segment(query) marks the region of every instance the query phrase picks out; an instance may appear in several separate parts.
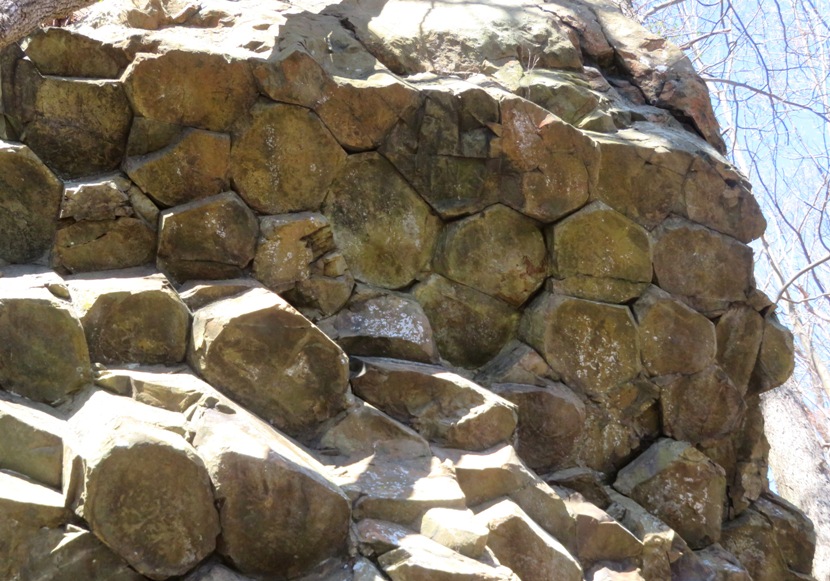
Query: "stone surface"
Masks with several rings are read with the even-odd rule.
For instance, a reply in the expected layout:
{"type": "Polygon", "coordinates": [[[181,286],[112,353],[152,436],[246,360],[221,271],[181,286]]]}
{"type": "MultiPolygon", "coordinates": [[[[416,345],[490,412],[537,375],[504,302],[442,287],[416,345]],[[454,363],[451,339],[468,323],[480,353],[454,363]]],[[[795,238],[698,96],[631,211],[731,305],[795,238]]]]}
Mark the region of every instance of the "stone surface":
{"type": "Polygon", "coordinates": [[[385,159],[375,153],[350,155],[329,191],[322,210],[332,225],[335,242],[343,254],[355,278],[365,283],[392,289],[408,286],[426,265],[431,255],[441,222],[432,213],[427,205],[385,159]]]}
{"type": "Polygon", "coordinates": [[[601,509],[583,500],[571,499],[566,501],[566,505],[576,522],[576,555],[584,567],[599,561],[625,561],[636,565],[641,561],[643,550],[643,545],[632,533],[601,509]]]}
{"type": "Polygon", "coordinates": [[[731,308],[720,317],[716,326],[717,340],[717,360],[719,365],[743,395],[746,392],[762,340],[764,326],[762,317],[751,307],[743,305],[738,305],[731,308]]]}
{"type": "Polygon", "coordinates": [[[472,511],[442,508],[434,508],[427,511],[421,520],[420,527],[421,534],[467,557],[478,558],[482,555],[487,544],[488,529],[478,521],[472,511]]]}
{"type": "Polygon", "coordinates": [[[773,313],[765,317],[762,337],[757,359],[750,378],[750,393],[757,394],[767,391],[784,383],[790,376],[794,369],[794,355],[793,336],[791,332],[778,322],[777,318],[773,313]]]}
{"type": "Polygon", "coordinates": [[[105,79],[118,79],[129,63],[128,57],[124,50],[108,44],[103,44],[96,40],[83,34],[58,27],[51,27],[37,31],[26,39],[24,51],[43,75],[105,79]],[[78,59],[76,55],[82,52],[86,58],[78,59]]]}
{"type": "Polygon", "coordinates": [[[585,419],[585,408],[583,402],[569,389],[561,383],[551,383],[544,387],[539,387],[517,384],[494,384],[489,388],[495,393],[516,405],[518,409],[517,450],[520,457],[533,469],[538,472],[551,469],[568,456],[573,446],[580,436],[585,419]]]}
{"type": "Polygon", "coordinates": [[[51,285],[63,283],[57,276],[31,274],[29,270],[22,270],[7,272],[0,285],[0,346],[0,384],[4,389],[44,403],[54,403],[79,389],[91,378],[90,353],[81,323],[68,302],[54,296],[49,289],[51,285]]]}
{"type": "Polygon", "coordinates": [[[412,288],[412,294],[422,306],[431,324],[440,355],[453,364],[469,368],[478,367],[493,358],[515,334],[518,326],[520,313],[511,305],[465,286],[451,281],[439,275],[432,275],[412,288]]]}
{"type": "Polygon", "coordinates": [[[520,507],[510,500],[503,500],[477,514],[477,520],[489,529],[487,544],[502,564],[510,568],[522,579],[555,580],[578,581],[582,579],[582,569],[579,564],[563,545],[549,535],[522,511],[520,507]]]}
{"type": "Polygon", "coordinates": [[[119,174],[115,173],[92,180],[82,180],[66,183],[62,199],[59,217],[63,219],[71,218],[77,222],[87,220],[104,220],[133,215],[127,192],[131,183],[119,174]]]}
{"type": "Polygon", "coordinates": [[[62,471],[64,422],[55,416],[29,402],[23,398],[14,397],[9,394],[0,393],[0,465],[5,469],[12,470],[53,488],[60,488],[62,471]]]}
{"type": "Polygon", "coordinates": [[[751,581],[752,578],[736,557],[727,551],[720,544],[716,543],[697,552],[698,558],[715,573],[715,581],[751,581]]]}
{"type": "Polygon", "coordinates": [[[256,89],[248,63],[217,54],[199,53],[180,50],[171,50],[162,54],[140,53],[124,73],[124,86],[136,115],[164,122],[195,127],[212,131],[227,131],[231,125],[256,100],[256,89]],[[160,85],[167,89],[162,92],[157,91],[160,85]],[[210,91],[205,90],[206,86],[212,87],[210,91]]]}
{"type": "Polygon", "coordinates": [[[108,363],[137,363],[154,364],[179,362],[183,360],[188,341],[189,311],[162,274],[150,274],[146,271],[125,270],[94,275],[76,275],[69,282],[75,308],[79,314],[89,346],[90,355],[93,361],[108,363]]]}
{"type": "Polygon", "coordinates": [[[345,153],[316,115],[304,108],[285,104],[267,104],[259,103],[251,111],[250,120],[236,133],[231,154],[231,171],[234,184],[243,199],[257,211],[268,214],[279,214],[304,211],[318,211],[329,187],[346,159],[345,153]]]}
{"type": "Polygon", "coordinates": [[[498,383],[507,383],[542,386],[548,385],[548,380],[557,380],[558,377],[539,353],[529,346],[519,341],[510,341],[499,354],[479,370],[476,376],[476,381],[483,385],[489,386],[498,383]]]}
{"type": "Polygon", "coordinates": [[[124,163],[124,170],[135,184],[146,194],[163,207],[171,207],[218,194],[228,188],[230,147],[231,143],[229,135],[195,129],[184,130],[172,143],[163,148],[144,155],[127,158],[124,163]]]}
{"type": "Polygon", "coordinates": [[[420,304],[409,295],[391,292],[359,284],[350,300],[333,318],[320,322],[321,328],[350,355],[376,356],[437,364],[438,352],[429,320],[420,304]]]}
{"type": "Polygon", "coordinates": [[[192,279],[217,278],[237,278],[254,257],[258,228],[257,219],[253,213],[234,192],[227,192],[172,208],[161,213],[157,254],[157,266],[181,282],[192,279]]]}
{"type": "Polygon", "coordinates": [[[261,284],[254,280],[246,278],[237,279],[198,281],[190,281],[180,286],[178,290],[180,297],[190,310],[194,312],[213,302],[237,295],[253,288],[263,288],[261,284]]]}
{"type": "Polygon", "coordinates": [[[510,439],[516,427],[517,418],[515,406],[474,383],[439,367],[382,358],[358,358],[362,370],[352,378],[352,387],[356,394],[398,420],[412,425],[422,436],[443,446],[472,450],[482,450],[510,439]]]}
{"type": "Polygon", "coordinates": [[[0,141],[0,230],[3,234],[0,238],[0,259],[14,263],[30,262],[40,257],[49,247],[56,228],[56,219],[63,189],[62,183],[29,148],[24,145],[0,141]]]}
{"type": "Polygon", "coordinates": [[[214,302],[194,313],[192,337],[188,353],[188,363],[212,385],[242,405],[249,407],[266,420],[290,435],[297,437],[313,432],[319,423],[333,417],[345,409],[348,384],[348,371],[346,358],[340,348],[278,296],[264,289],[252,289],[238,296],[214,302]]]}
{"type": "Polygon", "coordinates": [[[154,261],[156,252],[156,232],[144,220],[131,217],[123,217],[109,220],[80,221],[61,228],[56,232],[52,254],[52,264],[55,269],[73,273],[123,269],[145,265],[154,261]]]}
{"type": "Polygon", "coordinates": [[[284,578],[293,578],[305,572],[322,560],[345,552],[351,506],[342,491],[322,474],[323,468],[297,446],[265,424],[238,413],[227,414],[215,409],[202,409],[190,421],[195,434],[193,444],[204,461],[215,489],[222,532],[218,544],[218,551],[230,559],[237,569],[246,574],[284,578]]]}
{"type": "Polygon", "coordinates": [[[453,223],[445,228],[439,241],[433,263],[437,272],[454,281],[473,288],[515,306],[519,306],[542,285],[547,269],[545,248],[543,236],[532,220],[505,206],[496,204],[475,215],[453,223]]]}
{"type": "MultiPolygon", "coordinates": [[[[187,572],[214,550],[219,524],[208,472],[194,449],[180,436],[139,419],[128,419],[114,413],[111,417],[90,422],[86,414],[76,414],[70,424],[67,445],[63,487],[68,504],[89,524],[93,532],[140,573],[153,579],[164,579],[187,572]],[[124,503],[124,493],[130,494],[130,503],[124,503]]],[[[96,405],[96,413],[105,408],[96,405]]]]}
{"type": "Polygon", "coordinates": [[[726,483],[723,469],[687,443],[668,439],[661,439],[633,462],[620,471],[614,484],[614,488],[637,502],[660,518],[680,534],[692,548],[702,548],[720,539],[726,483]]]}
{"type": "Polygon", "coordinates": [[[521,323],[520,337],[542,354],[555,372],[569,385],[592,395],[607,393],[611,389],[636,377],[640,370],[640,353],[637,329],[630,311],[626,307],[605,304],[560,296],[545,291],[526,310],[521,323]]]}

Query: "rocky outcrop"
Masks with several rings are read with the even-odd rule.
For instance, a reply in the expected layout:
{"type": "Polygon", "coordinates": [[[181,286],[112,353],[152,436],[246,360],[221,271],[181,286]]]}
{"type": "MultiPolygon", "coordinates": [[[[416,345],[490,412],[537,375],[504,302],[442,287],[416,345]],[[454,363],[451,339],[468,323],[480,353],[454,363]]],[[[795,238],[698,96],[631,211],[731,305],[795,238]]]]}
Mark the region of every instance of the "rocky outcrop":
{"type": "Polygon", "coordinates": [[[637,27],[605,0],[420,3],[401,0],[273,3],[108,0],[85,11],[68,27],[44,29],[0,54],[0,574],[3,579],[366,581],[625,579],[807,579],[816,541],[804,515],[766,490],[766,444],[757,396],[785,382],[793,367],[793,338],[754,287],[751,243],[765,225],[748,183],[727,161],[704,86],[677,48],[637,27]]]}

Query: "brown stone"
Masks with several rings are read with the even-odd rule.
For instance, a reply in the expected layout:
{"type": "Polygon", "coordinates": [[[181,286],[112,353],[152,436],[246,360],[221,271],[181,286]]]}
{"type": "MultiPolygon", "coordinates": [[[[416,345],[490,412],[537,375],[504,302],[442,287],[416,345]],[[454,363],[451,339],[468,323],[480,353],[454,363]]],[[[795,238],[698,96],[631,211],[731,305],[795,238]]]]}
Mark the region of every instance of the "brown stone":
{"type": "Polygon", "coordinates": [[[727,551],[720,544],[716,543],[696,552],[699,559],[715,573],[714,581],[752,581],[752,578],[736,557],[727,551]]]}
{"type": "Polygon", "coordinates": [[[26,39],[24,51],[27,57],[32,60],[41,74],[65,77],[75,77],[105,79],[118,79],[129,63],[128,56],[123,49],[104,43],[78,32],[59,27],[51,27],[37,31],[26,39]],[[78,59],[77,54],[83,54],[84,58],[78,59]]]}
{"type": "Polygon", "coordinates": [[[55,235],[52,259],[52,264],[55,269],[72,273],[131,268],[151,263],[155,260],[156,246],[156,233],[144,220],[131,217],[123,217],[118,219],[86,221],[73,223],[59,229],[55,235]]]}
{"type": "Polygon", "coordinates": [[[540,386],[545,387],[550,380],[556,381],[558,377],[539,353],[529,346],[518,341],[510,341],[497,356],[479,370],[476,376],[476,382],[488,386],[499,383],[508,383],[540,386]]]}
{"type": "Polygon", "coordinates": [[[749,391],[753,395],[761,393],[782,385],[791,375],[794,369],[794,355],[793,336],[790,330],[779,323],[777,318],[773,313],[764,318],[763,334],[757,359],[750,378],[749,391]]]}
{"type": "Polygon", "coordinates": [[[441,508],[437,507],[427,511],[421,520],[419,529],[421,534],[467,557],[478,558],[483,554],[487,542],[488,530],[475,516],[469,509],[465,510],[441,508]]]}
{"type": "Polygon", "coordinates": [[[746,392],[759,350],[763,335],[764,324],[763,319],[754,309],[746,305],[735,305],[720,317],[716,325],[717,341],[717,360],[719,365],[742,394],[746,392]]]}
{"type": "Polygon", "coordinates": [[[642,560],[643,545],[637,538],[622,525],[601,509],[586,501],[577,499],[566,500],[566,505],[576,522],[576,554],[582,564],[586,565],[602,561],[626,561],[630,563],[638,563],[642,560]]]}
{"type": "Polygon", "coordinates": [[[23,398],[0,392],[0,466],[27,476],[43,484],[60,489],[63,454],[63,437],[66,424],[47,408],[41,408],[23,398]]]}
{"type": "Polygon", "coordinates": [[[76,221],[93,220],[104,220],[133,215],[127,192],[131,185],[129,181],[119,174],[111,174],[92,180],[86,180],[66,183],[59,216],[62,219],[70,218],[76,221]]]}

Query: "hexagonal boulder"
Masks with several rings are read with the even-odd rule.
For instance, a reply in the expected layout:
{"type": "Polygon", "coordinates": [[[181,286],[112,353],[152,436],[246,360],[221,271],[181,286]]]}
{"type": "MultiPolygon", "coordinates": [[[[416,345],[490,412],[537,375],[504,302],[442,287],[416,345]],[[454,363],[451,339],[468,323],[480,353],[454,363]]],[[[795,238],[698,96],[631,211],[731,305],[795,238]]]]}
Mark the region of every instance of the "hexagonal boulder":
{"type": "Polygon", "coordinates": [[[757,359],[750,378],[749,391],[753,395],[765,392],[783,384],[791,375],[794,369],[794,348],[792,332],[780,323],[775,315],[771,313],[765,317],[764,322],[763,334],[757,359]]]}
{"type": "Polygon", "coordinates": [[[254,257],[259,226],[256,216],[234,192],[227,192],[172,208],[161,213],[157,253],[157,266],[179,282],[194,279],[237,278],[254,257]]]}
{"type": "Polygon", "coordinates": [[[651,287],[634,305],[640,336],[641,353],[644,369],[653,376],[697,373],[712,364],[715,358],[717,346],[715,327],[709,319],[673,298],[668,294],[655,287],[651,287]]]}
{"type": "Polygon", "coordinates": [[[0,384],[4,389],[44,403],[55,403],[81,388],[91,378],[90,355],[82,326],[71,304],[54,296],[49,289],[51,285],[62,285],[63,280],[55,275],[26,274],[27,270],[14,271],[8,268],[0,286],[0,345],[0,384]]]}
{"type": "Polygon", "coordinates": [[[63,437],[65,430],[65,423],[53,414],[49,408],[37,406],[27,399],[0,392],[0,464],[5,468],[30,477],[39,482],[54,488],[60,488],[63,456],[63,437]]]}
{"type": "Polygon", "coordinates": [[[73,273],[132,268],[154,262],[156,251],[156,233],[144,220],[131,217],[123,217],[118,219],[81,221],[66,225],[58,230],[55,236],[52,257],[52,266],[58,271],[73,273]]]}
{"type": "Polygon", "coordinates": [[[517,417],[514,405],[472,382],[439,367],[397,360],[361,357],[362,371],[352,378],[352,387],[356,394],[396,419],[410,424],[427,439],[446,446],[471,450],[482,450],[510,439],[516,427],[517,417]]]}
{"type": "Polygon", "coordinates": [[[452,364],[470,368],[481,366],[495,356],[516,335],[520,314],[516,308],[504,302],[466,286],[449,280],[435,273],[413,287],[412,294],[422,306],[430,322],[440,354],[452,364]]]}
{"type": "Polygon", "coordinates": [[[587,566],[600,561],[619,561],[633,563],[638,563],[642,560],[643,544],[634,535],[607,513],[591,503],[576,496],[565,501],[568,510],[575,520],[576,554],[582,564],[587,566]]]}
{"type": "Polygon", "coordinates": [[[752,249],[732,238],[678,218],[671,218],[655,231],[654,256],[654,269],[658,285],[664,290],[674,295],[687,298],[694,307],[704,311],[726,309],[730,302],[745,301],[753,285],[753,254],[752,249]]]}
{"type": "Polygon", "coordinates": [[[594,302],[557,295],[545,291],[525,310],[520,329],[520,337],[542,354],[555,372],[559,374],[568,385],[578,388],[589,394],[601,394],[636,377],[640,370],[640,353],[638,332],[631,312],[627,307],[594,302]]]}
{"type": "Polygon", "coordinates": [[[585,407],[582,401],[569,389],[561,383],[550,383],[544,387],[516,384],[492,384],[490,390],[518,406],[517,453],[530,467],[538,472],[555,468],[569,453],[580,436],[585,419],[585,407]]]}
{"type": "Polygon", "coordinates": [[[667,377],[660,381],[661,391],[660,401],[663,433],[675,439],[696,443],[725,437],[734,431],[740,424],[746,410],[746,405],[740,392],[725,373],[715,364],[702,371],[689,375],[667,377]]]}
{"type": "Polygon", "coordinates": [[[163,148],[141,156],[128,157],[124,163],[124,170],[135,184],[144,192],[163,207],[169,207],[216,195],[227,189],[229,176],[230,138],[227,134],[193,129],[186,129],[171,143],[163,148]]]}
{"type": "Polygon", "coordinates": [[[620,470],[614,483],[614,488],[635,501],[651,512],[680,534],[692,548],[702,548],[720,539],[726,488],[724,469],[687,443],[665,438],[659,440],[635,460],[620,470]]]}
{"type": "Polygon", "coordinates": [[[124,49],[95,40],[83,34],[60,27],[50,27],[37,31],[28,38],[25,44],[25,53],[43,75],[105,79],[118,79],[129,63],[129,59],[124,49]],[[80,53],[86,55],[82,60],[75,57],[80,53]]]}
{"type": "Polygon", "coordinates": [[[155,120],[214,131],[228,131],[236,119],[246,112],[257,98],[257,90],[248,63],[219,54],[171,50],[162,54],[139,53],[124,74],[124,85],[128,96],[137,115],[155,120]]]}
{"type": "Polygon", "coordinates": [[[25,263],[35,260],[48,250],[57,227],[57,217],[64,185],[27,146],[0,141],[0,233],[0,259],[14,263],[25,263]]]}
{"type": "Polygon", "coordinates": [[[92,361],[106,363],[142,363],[149,364],[174,363],[183,361],[188,341],[189,311],[163,275],[139,270],[128,270],[75,276],[68,281],[75,308],[79,314],[89,346],[92,361]]]}
{"type": "Polygon", "coordinates": [[[319,425],[347,408],[348,372],[347,358],[340,348],[276,294],[264,289],[252,289],[237,296],[214,302],[194,312],[192,337],[188,353],[188,363],[213,386],[288,434],[297,437],[309,436],[319,425]]]}
{"type": "Polygon", "coordinates": [[[742,394],[746,393],[750,378],[757,358],[763,335],[764,327],[764,318],[752,308],[746,305],[734,305],[718,319],[716,328],[717,342],[717,359],[718,363],[742,394]]]}
{"type": "Polygon", "coordinates": [[[436,271],[450,279],[495,297],[515,306],[519,306],[540,287],[547,274],[547,264],[545,243],[541,233],[533,220],[501,204],[496,204],[477,214],[450,224],[443,231],[436,248],[433,264],[436,271]]]}
{"type": "Polygon", "coordinates": [[[344,493],[324,475],[325,469],[295,444],[258,419],[243,413],[225,413],[217,409],[200,408],[191,420],[191,428],[195,433],[193,444],[206,466],[215,490],[222,532],[218,544],[218,551],[232,561],[236,569],[246,574],[276,578],[293,578],[306,572],[324,559],[345,554],[350,520],[350,504],[344,493]]]}
{"type": "Polygon", "coordinates": [[[346,159],[346,154],[316,114],[302,107],[284,104],[269,104],[259,103],[252,108],[249,118],[236,132],[231,153],[231,173],[234,185],[242,197],[255,210],[267,214],[279,214],[304,211],[318,211],[329,187],[346,159]]]}
{"type": "Polygon", "coordinates": [[[582,275],[597,278],[618,279],[631,282],[651,282],[652,276],[650,241],[645,229],[599,201],[595,202],[552,226],[552,255],[558,277],[563,278],[582,275]]]}
{"type": "Polygon", "coordinates": [[[323,210],[331,224],[337,246],[343,254],[355,278],[365,283],[392,289],[404,287],[410,284],[429,261],[440,227],[440,221],[391,164],[377,153],[365,153],[350,156],[329,190],[323,210]]]}

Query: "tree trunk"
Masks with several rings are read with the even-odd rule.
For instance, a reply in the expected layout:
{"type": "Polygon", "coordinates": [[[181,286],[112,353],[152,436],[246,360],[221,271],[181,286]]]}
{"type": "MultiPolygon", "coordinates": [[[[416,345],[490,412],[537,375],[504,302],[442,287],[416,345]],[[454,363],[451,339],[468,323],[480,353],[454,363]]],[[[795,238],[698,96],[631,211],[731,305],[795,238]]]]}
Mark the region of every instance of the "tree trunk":
{"type": "Polygon", "coordinates": [[[830,499],[826,496],[830,487],[830,468],[825,459],[825,450],[818,438],[802,397],[788,384],[763,396],[763,411],[765,418],[766,432],[771,448],[769,458],[770,468],[779,494],[802,509],[812,520],[816,528],[817,542],[813,573],[818,581],[830,581],[830,499]]]}
{"type": "Polygon", "coordinates": [[[20,39],[33,31],[44,21],[65,16],[79,9],[94,3],[97,0],[0,0],[0,49],[20,39]]]}

